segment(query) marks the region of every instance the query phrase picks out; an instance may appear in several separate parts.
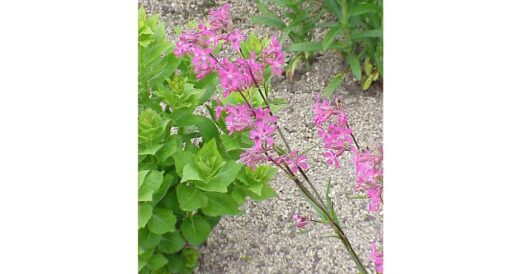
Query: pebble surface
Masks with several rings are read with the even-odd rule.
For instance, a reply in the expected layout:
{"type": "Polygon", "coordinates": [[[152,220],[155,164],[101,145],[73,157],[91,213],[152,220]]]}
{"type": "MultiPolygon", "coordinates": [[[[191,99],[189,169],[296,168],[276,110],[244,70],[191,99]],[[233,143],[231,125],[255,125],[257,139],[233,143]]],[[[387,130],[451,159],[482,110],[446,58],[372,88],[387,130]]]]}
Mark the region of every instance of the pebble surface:
{"type": "MultiPolygon", "coordinates": [[[[355,264],[338,239],[327,237],[333,234],[332,228],[314,222],[302,230],[296,229],[292,220],[292,215],[296,209],[316,219],[316,215],[293,183],[284,175],[279,173],[270,183],[279,196],[263,202],[248,201],[244,207],[246,215],[222,218],[209,237],[206,245],[201,248],[202,257],[196,273],[356,273],[355,264]]],[[[312,122],[315,97],[322,92],[326,84],[333,75],[347,68],[340,56],[330,51],[318,56],[309,70],[296,74],[294,81],[290,82],[283,76],[273,81],[272,97],[286,99],[288,103],[278,112],[279,122],[292,148],[301,151],[314,146],[307,154],[310,166],[308,174],[322,195],[325,190],[326,182],[330,177],[332,184],[331,196],[344,230],[364,264],[373,273],[370,248],[372,242],[382,243],[382,232],[383,214],[367,211],[367,200],[353,199],[354,174],[350,157],[343,156],[341,160],[342,168],[337,170],[328,166],[323,160],[320,139],[312,122]]],[[[383,92],[374,90],[362,91],[350,77],[335,93],[342,98],[354,133],[361,145],[372,147],[376,144],[383,144],[383,92]]],[[[148,14],[161,14],[161,20],[165,23],[169,38],[174,40],[173,27],[194,19],[200,21],[207,17],[208,10],[215,5],[212,1],[158,0],[140,0],[139,4],[144,6],[148,14]]],[[[254,0],[216,1],[229,2],[234,23],[245,32],[254,32],[258,37],[280,35],[275,31],[252,24],[248,16],[258,14],[254,0]]]]}

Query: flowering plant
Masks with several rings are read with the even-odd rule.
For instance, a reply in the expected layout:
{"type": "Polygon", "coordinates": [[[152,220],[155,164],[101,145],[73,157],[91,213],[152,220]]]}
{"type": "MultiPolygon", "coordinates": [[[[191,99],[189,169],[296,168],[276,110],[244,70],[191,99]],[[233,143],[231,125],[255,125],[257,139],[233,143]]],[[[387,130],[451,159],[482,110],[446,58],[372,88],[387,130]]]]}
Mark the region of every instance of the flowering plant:
{"type": "MultiPolygon", "coordinates": [[[[166,190],[173,187],[173,195],[167,195],[159,212],[142,216],[142,231],[148,239],[140,239],[140,270],[145,272],[163,270],[170,272],[190,271],[196,264],[197,250],[193,248],[204,242],[219,216],[239,213],[238,206],[242,204],[247,196],[258,201],[276,195],[267,183],[279,170],[287,174],[320,215],[318,222],[330,226],[351,255],[361,273],[368,273],[341,227],[329,195],[330,183],[327,188],[325,202],[306,173],[310,167],[307,156],[289,145],[274,113],[279,106],[269,99],[272,77],[281,75],[285,57],[276,37],[259,39],[254,34],[246,35],[232,25],[229,12],[230,5],[226,4],[210,11],[208,23],[192,23],[178,31],[179,37],[174,47],[164,47],[162,59],[159,52],[153,60],[160,63],[160,67],[151,69],[151,58],[141,70],[150,75],[145,85],[141,84],[139,99],[141,103],[140,126],[140,190],[150,174],[156,174],[159,182],[161,173],[152,168],[164,168],[162,184],[168,174],[166,190]],[[166,251],[180,252],[178,256],[166,255],[161,243],[145,245],[151,238],[151,234],[173,233],[167,236],[169,242],[187,242],[187,248],[182,250],[183,245],[166,251]],[[171,229],[154,229],[159,222],[172,225],[171,229]],[[203,113],[210,117],[194,114],[202,109],[197,106],[204,106],[203,113]],[[182,233],[174,229],[175,219],[182,233]],[[173,134],[166,134],[168,128],[175,129],[173,134]]],[[[315,123],[326,150],[323,156],[328,164],[340,168],[338,158],[347,153],[351,154],[357,177],[354,188],[367,193],[370,200],[369,211],[380,211],[382,188],[382,153],[374,154],[369,150],[360,148],[348,124],[348,117],[340,103],[333,104],[318,99],[315,105],[315,123]]],[[[292,218],[298,228],[304,228],[313,221],[298,212],[292,218]]],[[[382,273],[382,255],[373,247],[373,254],[378,273],[382,273]]],[[[139,212],[155,212],[150,203],[140,203],[139,212]]],[[[142,36],[154,33],[141,28],[139,42],[142,47],[142,36]]],[[[144,187],[147,194],[153,194],[152,188],[144,187]]],[[[148,198],[140,202],[152,202],[148,198]]]]}
{"type": "MultiPolygon", "coordinates": [[[[247,196],[256,201],[272,198],[276,194],[268,184],[277,171],[271,167],[245,168],[237,161],[241,152],[249,146],[250,137],[237,136],[245,122],[237,120],[245,110],[229,108],[234,119],[227,119],[227,126],[218,126],[215,116],[200,115],[211,99],[219,82],[217,75],[209,70],[216,65],[209,56],[209,49],[190,48],[192,56],[175,56],[181,48],[166,40],[163,23],[159,23],[156,16],[147,16],[142,7],[139,12],[138,52],[139,56],[138,91],[138,244],[138,272],[143,273],[191,273],[198,263],[199,253],[198,247],[205,241],[221,216],[243,214],[239,209],[247,196]],[[228,134],[227,127],[233,134],[228,134]]],[[[216,43],[220,41],[214,34],[228,21],[222,9],[212,16],[211,27],[200,26],[201,35],[187,34],[190,39],[198,38],[197,43],[216,43]]],[[[235,43],[242,38],[234,33],[225,38],[235,43]]],[[[227,86],[234,85],[229,82],[222,82],[227,86]]]]}
{"type": "MultiPolygon", "coordinates": [[[[304,154],[292,149],[285,139],[268,98],[271,76],[281,75],[284,55],[276,38],[260,40],[254,36],[245,37],[238,29],[234,29],[229,19],[229,3],[210,13],[210,27],[199,23],[195,29],[182,31],[174,55],[181,56],[186,55],[191,56],[193,67],[199,79],[212,72],[216,72],[219,77],[222,88],[222,98],[218,98],[210,112],[214,113],[219,126],[237,140],[250,139],[250,144],[239,156],[239,162],[245,164],[247,170],[256,170],[271,164],[286,173],[308,199],[321,217],[320,223],[329,224],[352,256],[362,274],[367,272],[341,227],[328,194],[324,201],[305,172],[309,168],[308,159],[304,154]],[[220,53],[223,44],[230,46],[231,51],[221,58],[220,53]],[[276,133],[283,142],[276,143],[276,133]]],[[[340,104],[332,105],[327,101],[318,99],[315,105],[315,116],[314,121],[327,151],[323,154],[327,163],[340,168],[338,158],[346,152],[351,153],[357,176],[355,190],[363,189],[370,198],[369,211],[380,210],[383,172],[381,167],[382,155],[374,155],[369,149],[361,150],[348,124],[348,116],[340,104]]],[[[302,229],[311,221],[297,212],[293,217],[297,227],[302,229]]],[[[378,255],[377,264],[381,265],[382,257],[378,255]]]]}

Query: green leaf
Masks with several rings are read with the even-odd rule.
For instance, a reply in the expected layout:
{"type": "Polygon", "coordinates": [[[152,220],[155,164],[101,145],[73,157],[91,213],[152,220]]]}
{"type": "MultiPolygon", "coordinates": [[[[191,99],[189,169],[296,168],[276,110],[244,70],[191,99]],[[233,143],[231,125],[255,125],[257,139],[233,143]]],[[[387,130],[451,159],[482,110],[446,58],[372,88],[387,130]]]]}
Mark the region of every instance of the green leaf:
{"type": "Polygon", "coordinates": [[[377,29],[373,30],[367,30],[363,32],[353,33],[350,38],[353,40],[358,40],[366,38],[382,38],[383,36],[383,31],[380,29],[377,29]]]}
{"type": "Polygon", "coordinates": [[[261,195],[257,195],[254,193],[250,191],[247,191],[246,194],[252,199],[256,201],[263,201],[276,196],[277,195],[275,191],[267,184],[264,184],[261,193],[261,195]]]}
{"type": "Polygon", "coordinates": [[[207,192],[206,194],[208,198],[208,202],[207,206],[201,209],[203,213],[209,216],[237,215],[242,213],[238,208],[238,204],[231,197],[228,193],[223,193],[207,192]]]}
{"type": "MultiPolygon", "coordinates": [[[[146,251],[151,249],[157,246],[161,239],[161,235],[155,234],[151,232],[146,226],[138,231],[138,237],[139,245],[142,251],[146,251]]],[[[146,258],[150,256],[142,256],[146,258]]]]}
{"type": "Polygon", "coordinates": [[[361,79],[361,73],[362,75],[360,61],[357,55],[351,53],[346,56],[346,60],[348,63],[352,72],[352,73],[356,79],[357,80],[361,79]]]}
{"type": "Polygon", "coordinates": [[[322,49],[322,43],[320,42],[302,42],[300,43],[294,43],[290,45],[287,49],[288,51],[299,52],[306,52],[321,51],[322,49]]]}
{"type": "Polygon", "coordinates": [[[177,143],[175,139],[171,139],[167,141],[166,141],[156,155],[157,159],[161,162],[163,162],[170,157],[174,155],[177,151],[177,143]]]}
{"type": "Polygon", "coordinates": [[[344,74],[342,73],[338,73],[340,74],[337,74],[330,80],[328,84],[325,88],[324,91],[324,95],[330,99],[336,89],[340,86],[341,86],[344,79],[344,74]]]}
{"type": "Polygon", "coordinates": [[[337,217],[331,197],[330,191],[331,189],[331,179],[328,179],[325,196],[326,196],[326,200],[327,208],[331,216],[336,223],[339,224],[339,221],[337,217]]]}
{"type": "Polygon", "coordinates": [[[230,161],[223,165],[219,170],[213,177],[206,179],[206,184],[198,184],[198,187],[204,190],[209,191],[221,192],[223,193],[227,192],[227,186],[231,184],[235,179],[242,167],[244,165],[235,161],[230,161]]]}
{"type": "Polygon", "coordinates": [[[219,152],[217,147],[216,140],[212,139],[205,144],[198,152],[195,157],[195,167],[203,180],[205,180],[210,177],[211,177],[226,163],[219,152]]]}
{"type": "Polygon", "coordinates": [[[324,7],[330,11],[336,18],[341,19],[342,17],[341,11],[335,0],[325,0],[324,3],[324,7]]]}
{"type": "Polygon", "coordinates": [[[375,5],[371,4],[359,4],[357,5],[352,5],[351,4],[349,14],[350,12],[350,16],[356,16],[361,15],[367,13],[375,13],[379,11],[379,10],[375,5]]]}
{"type": "Polygon", "coordinates": [[[162,235],[161,240],[158,246],[158,248],[161,252],[166,253],[173,253],[177,252],[183,248],[185,244],[185,242],[183,238],[178,230],[175,231],[171,233],[167,233],[162,235]]]}
{"type": "Polygon", "coordinates": [[[180,127],[192,126],[196,126],[201,134],[204,142],[207,142],[219,135],[217,128],[213,122],[209,119],[205,117],[201,116],[193,115],[184,115],[186,116],[176,118],[174,121],[174,125],[180,127]]]}
{"type": "Polygon", "coordinates": [[[194,248],[185,248],[182,253],[184,260],[184,265],[189,268],[192,268],[196,266],[200,255],[199,251],[194,248]]]}
{"type": "Polygon", "coordinates": [[[139,189],[138,194],[138,201],[152,201],[152,197],[155,192],[159,189],[163,181],[163,172],[152,170],[145,178],[144,182],[142,184],[139,189]]]}
{"type": "Polygon", "coordinates": [[[156,141],[163,137],[164,132],[168,121],[163,121],[156,111],[150,109],[146,109],[140,113],[138,124],[138,140],[139,144],[144,144],[150,147],[156,141]]]}
{"type": "Polygon", "coordinates": [[[334,42],[334,40],[337,35],[342,29],[344,27],[340,26],[331,29],[327,32],[322,42],[322,48],[324,51],[328,49],[330,45],[334,42]]]}
{"type": "Polygon", "coordinates": [[[181,209],[185,211],[191,211],[196,210],[203,207],[207,205],[208,199],[206,195],[202,191],[198,189],[193,185],[188,186],[184,183],[180,183],[177,187],[177,195],[179,204],[181,209]]]}
{"type": "Polygon", "coordinates": [[[144,182],[145,180],[146,175],[148,174],[150,170],[140,170],[142,171],[138,171],[138,188],[140,188],[144,182]]]}
{"type": "Polygon", "coordinates": [[[155,155],[155,154],[159,149],[163,147],[163,144],[157,144],[141,150],[139,150],[138,155],[155,155]]]}
{"type": "Polygon", "coordinates": [[[184,151],[178,148],[177,147],[177,152],[173,157],[176,170],[177,173],[182,179],[183,175],[183,169],[185,165],[189,163],[193,163],[195,161],[193,153],[192,153],[188,151],[184,151]]]}
{"type": "Polygon", "coordinates": [[[372,73],[373,66],[372,65],[369,58],[366,58],[365,62],[364,63],[364,70],[366,75],[371,75],[372,73]]]}
{"type": "Polygon", "coordinates": [[[159,253],[155,253],[149,260],[147,263],[147,267],[151,270],[156,270],[161,268],[165,266],[168,262],[168,261],[163,255],[159,253]]]}
{"type": "Polygon", "coordinates": [[[242,187],[238,187],[236,186],[231,190],[230,194],[233,199],[238,205],[242,205],[245,201],[245,196],[246,198],[245,191],[242,187]]]}
{"type": "Polygon", "coordinates": [[[168,190],[176,181],[177,180],[174,172],[172,170],[164,175],[164,177],[163,182],[159,189],[153,194],[152,203],[154,205],[156,205],[159,201],[163,199],[166,194],[168,190]]]}
{"type": "Polygon", "coordinates": [[[365,80],[362,86],[363,91],[364,90],[367,90],[371,85],[374,79],[374,74],[372,74],[368,76],[365,80]]]}
{"type": "Polygon", "coordinates": [[[138,260],[138,272],[140,272],[145,266],[147,262],[147,260],[140,258],[138,260]]]}
{"type": "Polygon", "coordinates": [[[277,18],[272,17],[268,16],[252,16],[250,19],[252,23],[260,24],[277,29],[282,30],[286,27],[286,24],[282,21],[277,18]]]}
{"type": "Polygon", "coordinates": [[[139,203],[138,208],[138,227],[141,228],[145,227],[145,226],[151,217],[153,208],[151,204],[141,202],[143,203],[139,203]]]}
{"type": "Polygon", "coordinates": [[[152,232],[156,234],[162,234],[175,231],[175,225],[177,220],[171,209],[163,208],[156,208],[153,210],[153,214],[147,225],[152,232]]]}
{"type": "Polygon", "coordinates": [[[204,218],[199,215],[193,215],[193,216],[186,218],[183,222],[180,227],[182,234],[187,241],[191,244],[197,246],[204,242],[208,237],[211,231],[210,225],[204,218]]]}
{"type": "Polygon", "coordinates": [[[180,273],[184,267],[184,260],[183,256],[172,254],[168,255],[166,255],[166,257],[169,261],[168,265],[167,266],[169,270],[173,273],[180,273]]]}
{"type": "Polygon", "coordinates": [[[181,182],[194,181],[204,181],[199,173],[199,172],[193,165],[188,163],[188,164],[185,165],[183,169],[183,176],[182,174],[181,182]]]}

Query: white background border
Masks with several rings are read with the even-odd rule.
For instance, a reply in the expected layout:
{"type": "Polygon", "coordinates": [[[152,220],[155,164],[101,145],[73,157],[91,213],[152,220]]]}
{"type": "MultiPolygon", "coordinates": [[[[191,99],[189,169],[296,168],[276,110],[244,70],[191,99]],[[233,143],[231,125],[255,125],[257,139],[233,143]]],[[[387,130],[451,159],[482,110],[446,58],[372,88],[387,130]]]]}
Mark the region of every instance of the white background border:
{"type": "MultiPolygon", "coordinates": [[[[529,9],[524,1],[403,1],[385,2],[385,273],[525,273],[529,242],[528,183],[529,124],[528,70],[530,45],[528,41],[529,9]]],[[[137,273],[136,153],[137,5],[134,1],[93,1],[9,1],[2,4],[0,54],[0,120],[1,198],[0,253],[2,273],[137,273]]]]}

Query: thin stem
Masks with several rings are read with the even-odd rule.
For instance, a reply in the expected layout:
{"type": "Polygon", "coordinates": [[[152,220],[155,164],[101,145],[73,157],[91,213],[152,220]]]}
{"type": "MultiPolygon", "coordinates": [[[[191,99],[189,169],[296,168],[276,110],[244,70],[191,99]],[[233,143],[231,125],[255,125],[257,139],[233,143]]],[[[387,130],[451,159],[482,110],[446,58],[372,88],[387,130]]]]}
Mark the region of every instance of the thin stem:
{"type": "MultiPolygon", "coordinates": [[[[263,146],[263,150],[268,159],[274,163],[279,168],[287,174],[295,183],[300,190],[325,216],[330,222],[335,232],[345,246],[348,251],[352,256],[360,272],[364,274],[368,274],[368,273],[354,250],[346,235],[339,225],[330,214],[318,192],[304,171],[298,166],[296,166],[317,197],[316,199],[312,194],[304,185],[296,175],[291,171],[286,164],[284,168],[270,156],[265,148],[263,146]]],[[[272,115],[273,114],[269,104],[254,76],[252,70],[249,65],[250,74],[254,84],[258,90],[261,97],[272,115]]],[[[290,147],[282,132],[280,127],[276,124],[282,140],[290,153],[290,147]]],[[[240,93],[248,106],[252,109],[252,106],[240,90],[240,93]]],[[[352,133],[352,136],[358,149],[359,147],[352,133]]],[[[220,64],[220,63],[211,53],[210,55],[220,64]]],[[[239,51],[244,58],[243,52],[239,48],[239,51]]]]}
{"type": "MultiPolygon", "coordinates": [[[[357,141],[354,135],[352,134],[354,133],[350,133],[351,136],[353,140],[358,151],[360,151],[360,146],[359,146],[357,141]]],[[[349,130],[350,129],[349,125],[347,122],[346,126],[349,130]]]]}

